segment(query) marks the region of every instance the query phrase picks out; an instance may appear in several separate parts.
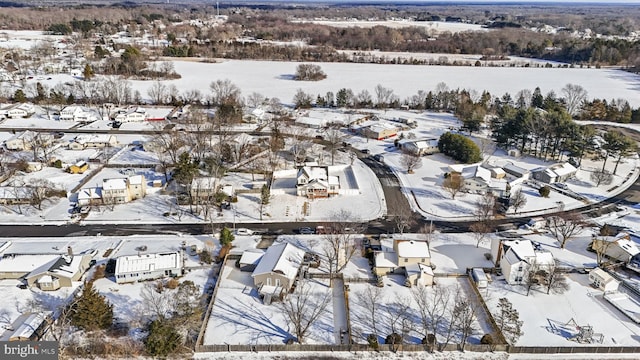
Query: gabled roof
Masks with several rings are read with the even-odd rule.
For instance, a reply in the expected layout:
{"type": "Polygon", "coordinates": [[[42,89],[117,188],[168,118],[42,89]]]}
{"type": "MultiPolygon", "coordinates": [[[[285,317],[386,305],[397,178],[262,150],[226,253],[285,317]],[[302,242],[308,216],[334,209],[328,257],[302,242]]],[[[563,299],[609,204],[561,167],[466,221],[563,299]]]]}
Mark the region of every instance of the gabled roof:
{"type": "Polygon", "coordinates": [[[275,273],[281,274],[291,280],[294,279],[303,260],[305,251],[289,243],[285,242],[270,246],[265,253],[253,272],[252,277],[264,274],[275,273]]]}
{"type": "Polygon", "coordinates": [[[93,199],[100,199],[102,196],[102,188],[98,187],[93,187],[89,188],[85,188],[81,189],[78,193],[78,200],[93,199]]]}
{"type": "Polygon", "coordinates": [[[310,180],[315,180],[313,179],[322,180],[328,180],[328,171],[327,167],[319,166],[303,166],[298,171],[297,177],[304,176],[310,180]]]}
{"type": "Polygon", "coordinates": [[[407,274],[407,276],[411,276],[417,274],[434,276],[434,273],[431,267],[423,264],[417,263],[412,263],[414,264],[409,264],[405,266],[405,270],[407,274]]]}
{"type": "Polygon", "coordinates": [[[126,189],[127,187],[127,179],[125,178],[117,178],[115,179],[104,179],[103,182],[103,190],[119,190],[126,189]]]}
{"type": "Polygon", "coordinates": [[[182,258],[180,252],[170,252],[168,253],[164,253],[144,254],[118,257],[116,261],[115,275],[137,272],[154,271],[172,269],[178,269],[182,267],[182,258]]]}
{"type": "Polygon", "coordinates": [[[262,258],[264,254],[264,252],[256,249],[257,250],[252,250],[244,251],[239,261],[239,264],[253,265],[257,265],[260,261],[262,258]]]}

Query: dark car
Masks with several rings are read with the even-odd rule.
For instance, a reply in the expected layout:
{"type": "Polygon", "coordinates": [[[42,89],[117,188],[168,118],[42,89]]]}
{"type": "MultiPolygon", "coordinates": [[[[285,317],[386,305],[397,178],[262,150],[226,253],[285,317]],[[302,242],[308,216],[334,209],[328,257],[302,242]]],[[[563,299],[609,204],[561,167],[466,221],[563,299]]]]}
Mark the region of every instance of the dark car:
{"type": "Polygon", "coordinates": [[[302,227],[298,229],[299,234],[309,235],[310,234],[314,234],[315,232],[312,228],[308,227],[302,227]]]}

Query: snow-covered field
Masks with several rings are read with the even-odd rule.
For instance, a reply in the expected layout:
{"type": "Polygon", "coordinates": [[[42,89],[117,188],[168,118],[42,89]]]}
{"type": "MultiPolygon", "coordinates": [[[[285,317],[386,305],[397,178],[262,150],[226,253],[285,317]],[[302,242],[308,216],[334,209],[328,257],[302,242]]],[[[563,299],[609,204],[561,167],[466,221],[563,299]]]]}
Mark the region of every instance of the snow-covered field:
{"type": "MultiPolygon", "coordinates": [[[[553,90],[556,94],[561,94],[561,89],[569,83],[580,85],[587,90],[589,98],[617,99],[621,98],[627,100],[633,108],[640,106],[640,97],[638,93],[640,82],[640,76],[618,70],[606,69],[490,67],[428,66],[337,63],[318,63],[327,75],[325,80],[314,82],[295,81],[290,78],[295,72],[297,63],[266,61],[236,60],[222,60],[217,63],[206,63],[187,61],[173,61],[176,72],[183,76],[179,79],[164,81],[168,85],[175,85],[181,92],[196,89],[208,94],[210,82],[220,79],[228,79],[240,88],[245,96],[255,91],[269,98],[278,98],[284,103],[291,104],[294,95],[299,88],[315,96],[330,91],[335,93],[342,88],[349,88],[356,94],[363,90],[373,93],[375,87],[379,84],[391,89],[402,100],[416,94],[419,90],[430,91],[435,90],[437,84],[442,82],[452,89],[466,89],[481,92],[486,90],[496,97],[509,92],[513,97],[519,90],[540,88],[543,94],[553,90]]],[[[51,75],[51,80],[37,80],[45,85],[52,87],[59,83],[72,82],[78,79],[68,74],[51,75]]],[[[138,90],[144,99],[148,99],[148,91],[154,83],[147,81],[131,81],[133,91],[138,90]]]]}
{"type": "Polygon", "coordinates": [[[369,21],[351,20],[301,20],[293,22],[308,23],[312,23],[340,28],[356,27],[365,28],[371,28],[377,26],[382,26],[392,28],[396,28],[417,27],[424,28],[432,34],[436,34],[446,32],[455,33],[467,31],[488,31],[488,29],[476,24],[472,24],[456,22],[432,21],[389,20],[373,20],[369,21]]]}

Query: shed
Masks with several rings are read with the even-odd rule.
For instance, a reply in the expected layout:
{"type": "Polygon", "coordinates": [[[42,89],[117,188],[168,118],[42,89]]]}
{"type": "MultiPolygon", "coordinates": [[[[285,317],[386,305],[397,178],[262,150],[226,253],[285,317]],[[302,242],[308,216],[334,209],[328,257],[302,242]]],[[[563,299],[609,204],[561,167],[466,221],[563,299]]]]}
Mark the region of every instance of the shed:
{"type": "Polygon", "coordinates": [[[253,272],[258,264],[262,258],[265,252],[258,250],[249,250],[243,252],[241,257],[238,261],[239,267],[241,271],[249,272],[253,272]]]}
{"type": "Polygon", "coordinates": [[[600,268],[595,268],[589,272],[589,279],[592,285],[606,292],[617,291],[619,286],[619,281],[618,281],[605,271],[600,268]]]}
{"type": "Polygon", "coordinates": [[[486,274],[482,268],[473,268],[471,273],[472,277],[476,284],[478,288],[486,288],[488,285],[488,279],[486,275],[486,274]]]}

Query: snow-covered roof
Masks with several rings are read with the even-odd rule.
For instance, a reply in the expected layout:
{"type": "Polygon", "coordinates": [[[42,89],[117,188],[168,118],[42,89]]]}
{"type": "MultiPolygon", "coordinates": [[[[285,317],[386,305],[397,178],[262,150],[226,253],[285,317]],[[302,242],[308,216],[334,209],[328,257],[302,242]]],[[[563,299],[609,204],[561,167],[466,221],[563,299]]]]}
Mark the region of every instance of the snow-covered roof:
{"type": "Polygon", "coordinates": [[[217,187],[218,179],[214,177],[196,177],[198,178],[194,178],[191,184],[191,189],[194,190],[199,190],[197,189],[204,190],[214,189],[217,187]]]}
{"type": "Polygon", "coordinates": [[[263,274],[274,273],[279,273],[284,275],[291,280],[294,279],[303,260],[305,251],[289,243],[285,242],[284,243],[276,244],[269,247],[256,267],[252,274],[253,277],[263,274]]]}
{"type": "Polygon", "coordinates": [[[128,179],[129,183],[135,185],[141,185],[145,182],[144,177],[143,175],[133,175],[135,176],[130,176],[128,179]]]}
{"type": "Polygon", "coordinates": [[[85,257],[92,257],[89,255],[79,255],[75,256],[65,255],[61,255],[55,259],[47,263],[46,263],[30,272],[26,277],[29,278],[45,273],[50,272],[58,276],[70,278],[74,276],[80,270],[82,262],[85,257]]]}
{"type": "Polygon", "coordinates": [[[430,256],[429,247],[426,241],[412,240],[406,240],[396,239],[397,244],[396,246],[399,257],[408,258],[429,258],[430,256]]]}
{"type": "Polygon", "coordinates": [[[144,254],[128,256],[121,256],[116,259],[116,264],[115,275],[147,271],[157,271],[167,269],[176,269],[181,267],[182,258],[180,252],[170,252],[168,253],[164,253],[144,254]]]}
{"type": "Polygon", "coordinates": [[[118,178],[114,179],[104,179],[103,182],[103,190],[122,190],[127,188],[127,179],[123,178],[118,178]]]}
{"type": "Polygon", "coordinates": [[[264,254],[264,252],[259,250],[247,250],[249,251],[244,251],[239,261],[239,264],[257,265],[264,254]]]}
{"type": "Polygon", "coordinates": [[[535,257],[535,251],[532,244],[531,240],[513,240],[511,241],[504,241],[502,246],[506,249],[505,252],[505,256],[511,265],[523,260],[526,261],[530,259],[535,257]]]}
{"type": "Polygon", "coordinates": [[[491,182],[491,174],[490,170],[478,165],[475,165],[463,168],[461,175],[464,179],[480,178],[488,184],[491,182]]]}
{"type": "Polygon", "coordinates": [[[397,267],[397,256],[396,252],[390,251],[380,251],[375,253],[375,262],[374,262],[376,267],[385,268],[393,268],[397,267]]]}
{"type": "Polygon", "coordinates": [[[405,266],[405,271],[406,269],[407,276],[411,276],[415,274],[423,274],[427,275],[434,276],[434,273],[432,268],[431,267],[424,264],[416,263],[412,263],[414,264],[409,264],[405,266]]]}
{"type": "Polygon", "coordinates": [[[596,277],[600,279],[600,281],[606,284],[612,281],[617,281],[608,273],[602,269],[600,268],[595,268],[590,271],[589,274],[592,277],[596,277]]]}
{"type": "Polygon", "coordinates": [[[368,127],[370,131],[379,133],[384,131],[391,130],[397,130],[397,127],[394,125],[382,122],[380,123],[376,123],[369,126],[368,127]]]}
{"type": "Polygon", "coordinates": [[[550,166],[549,169],[551,170],[558,176],[564,176],[572,174],[576,172],[577,170],[574,166],[569,163],[560,163],[550,166]]]}
{"type": "Polygon", "coordinates": [[[636,244],[632,240],[622,238],[615,241],[615,243],[623,250],[631,256],[634,256],[640,253],[640,250],[636,244]]]}
{"type": "MultiPolygon", "coordinates": [[[[8,339],[1,339],[4,340],[10,340],[29,339],[33,336],[36,331],[42,324],[51,314],[51,312],[47,311],[48,312],[30,313],[22,315],[23,319],[18,327],[12,333],[8,339]]],[[[16,322],[21,320],[19,318],[16,322]]]]}
{"type": "Polygon", "coordinates": [[[299,177],[303,175],[310,179],[310,180],[314,179],[319,180],[328,180],[328,171],[327,167],[317,166],[305,166],[299,169],[298,176],[299,177]]]}
{"type": "Polygon", "coordinates": [[[75,137],[74,142],[81,144],[96,143],[109,143],[113,141],[114,135],[106,134],[82,134],[75,137]]]}
{"type": "Polygon", "coordinates": [[[511,163],[509,163],[502,166],[503,171],[504,170],[508,173],[515,174],[519,174],[524,175],[530,173],[530,171],[521,167],[518,166],[511,163]]]}
{"type": "Polygon", "coordinates": [[[83,200],[100,199],[102,196],[102,189],[99,187],[93,187],[89,188],[85,188],[81,189],[78,193],[78,200],[83,200]]]}
{"type": "Polygon", "coordinates": [[[38,268],[46,264],[50,264],[61,256],[57,255],[9,255],[0,259],[0,272],[20,272],[29,273],[38,268]]]}

